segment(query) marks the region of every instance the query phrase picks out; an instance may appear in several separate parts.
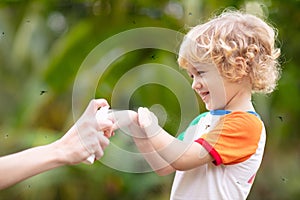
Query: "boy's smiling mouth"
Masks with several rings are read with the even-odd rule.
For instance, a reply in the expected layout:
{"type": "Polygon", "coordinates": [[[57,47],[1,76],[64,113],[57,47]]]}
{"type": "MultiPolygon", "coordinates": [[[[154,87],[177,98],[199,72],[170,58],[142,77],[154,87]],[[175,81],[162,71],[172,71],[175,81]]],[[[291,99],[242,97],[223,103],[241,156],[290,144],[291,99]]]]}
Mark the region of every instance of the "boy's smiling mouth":
{"type": "Polygon", "coordinates": [[[209,92],[208,91],[202,92],[199,91],[198,93],[201,98],[205,103],[207,99],[208,98],[209,92]]]}

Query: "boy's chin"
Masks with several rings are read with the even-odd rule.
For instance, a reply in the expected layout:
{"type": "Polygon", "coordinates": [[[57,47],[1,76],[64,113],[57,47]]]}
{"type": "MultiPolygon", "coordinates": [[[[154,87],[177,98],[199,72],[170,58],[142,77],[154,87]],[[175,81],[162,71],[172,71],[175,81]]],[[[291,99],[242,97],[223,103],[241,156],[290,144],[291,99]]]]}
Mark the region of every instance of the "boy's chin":
{"type": "Polygon", "coordinates": [[[208,111],[215,110],[223,110],[226,109],[222,106],[213,105],[209,104],[205,104],[206,108],[208,111]]]}
{"type": "Polygon", "coordinates": [[[206,108],[208,111],[215,110],[214,108],[213,110],[213,107],[206,104],[205,103],[206,108]]]}

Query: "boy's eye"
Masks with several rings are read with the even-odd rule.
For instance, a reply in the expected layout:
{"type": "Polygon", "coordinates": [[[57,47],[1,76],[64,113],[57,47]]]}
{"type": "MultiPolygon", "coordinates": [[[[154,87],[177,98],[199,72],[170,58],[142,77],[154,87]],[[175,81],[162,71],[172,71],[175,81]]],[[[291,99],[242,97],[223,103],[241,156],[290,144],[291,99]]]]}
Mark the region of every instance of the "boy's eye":
{"type": "Polygon", "coordinates": [[[200,77],[201,76],[205,74],[205,71],[197,71],[197,73],[200,77]]]}

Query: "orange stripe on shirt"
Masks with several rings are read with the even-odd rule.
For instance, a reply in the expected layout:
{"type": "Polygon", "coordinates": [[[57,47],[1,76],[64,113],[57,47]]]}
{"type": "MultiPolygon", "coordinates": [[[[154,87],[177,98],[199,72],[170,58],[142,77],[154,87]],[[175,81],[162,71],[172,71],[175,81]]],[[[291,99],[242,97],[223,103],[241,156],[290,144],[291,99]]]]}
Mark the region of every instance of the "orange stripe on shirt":
{"type": "Polygon", "coordinates": [[[220,157],[223,164],[234,164],[242,162],[246,160],[255,153],[258,146],[259,141],[262,129],[262,122],[254,115],[249,113],[243,112],[233,112],[223,116],[217,124],[216,127],[209,132],[205,134],[203,134],[199,140],[195,141],[202,145],[204,144],[203,140],[209,144],[212,148],[206,149],[211,153],[213,157],[218,154],[217,158],[219,162],[216,162],[216,164],[220,164],[220,157]]]}

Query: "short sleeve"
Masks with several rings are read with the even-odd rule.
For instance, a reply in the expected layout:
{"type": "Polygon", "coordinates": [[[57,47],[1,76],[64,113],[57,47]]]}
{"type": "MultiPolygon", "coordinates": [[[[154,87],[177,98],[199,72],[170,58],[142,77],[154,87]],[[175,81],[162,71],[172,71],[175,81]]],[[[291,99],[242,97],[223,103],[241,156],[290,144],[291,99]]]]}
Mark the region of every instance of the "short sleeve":
{"type": "Polygon", "coordinates": [[[214,129],[203,135],[195,141],[202,145],[215,159],[214,163],[217,165],[222,164],[234,164],[242,162],[248,159],[252,155],[256,152],[260,138],[263,126],[261,121],[259,118],[252,114],[244,112],[233,112],[220,118],[219,122],[217,124],[214,129]]]}

